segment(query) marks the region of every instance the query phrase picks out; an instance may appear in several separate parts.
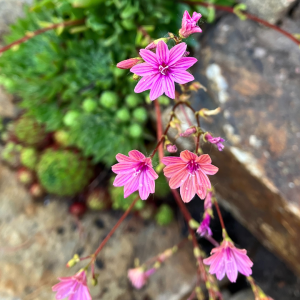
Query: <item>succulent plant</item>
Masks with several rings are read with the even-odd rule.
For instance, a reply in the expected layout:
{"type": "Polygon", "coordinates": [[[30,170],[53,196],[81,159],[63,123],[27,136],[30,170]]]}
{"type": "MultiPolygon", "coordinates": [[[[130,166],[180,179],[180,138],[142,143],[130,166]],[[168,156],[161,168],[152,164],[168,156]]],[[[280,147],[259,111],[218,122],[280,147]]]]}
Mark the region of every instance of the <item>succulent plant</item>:
{"type": "Polygon", "coordinates": [[[23,144],[27,146],[40,146],[45,140],[46,133],[45,132],[44,127],[37,122],[33,119],[29,117],[25,116],[23,116],[17,120],[14,125],[14,131],[15,135],[19,141],[23,144]]]}
{"type": "Polygon", "coordinates": [[[105,209],[109,207],[110,197],[106,189],[102,188],[96,188],[88,194],[86,202],[88,207],[93,210],[101,210],[105,209]]]}
{"type": "Polygon", "coordinates": [[[62,196],[69,196],[74,195],[81,191],[87,184],[92,174],[91,170],[89,168],[89,162],[78,154],[68,150],[56,150],[48,149],[43,153],[37,166],[37,174],[40,182],[47,192],[62,196]]]}
{"type": "Polygon", "coordinates": [[[24,148],[21,150],[20,157],[21,164],[31,170],[34,170],[37,164],[38,160],[38,153],[36,149],[34,148],[24,148]]]}
{"type": "Polygon", "coordinates": [[[1,156],[2,160],[12,167],[15,168],[19,166],[20,164],[20,152],[22,148],[22,146],[13,142],[8,142],[4,147],[2,151],[1,156]]]}
{"type": "Polygon", "coordinates": [[[71,145],[71,140],[69,132],[64,130],[59,130],[54,133],[53,137],[56,143],[61,146],[66,147],[71,145]]]}
{"type": "Polygon", "coordinates": [[[38,198],[43,196],[44,194],[44,190],[40,184],[39,183],[35,183],[33,184],[32,184],[29,190],[31,195],[35,198],[38,198]]]}
{"type": "Polygon", "coordinates": [[[140,104],[142,100],[141,101],[141,97],[135,94],[128,94],[130,95],[126,96],[125,101],[128,107],[133,108],[134,108],[139,104],[140,104]]]}
{"type": "Polygon", "coordinates": [[[34,180],[34,174],[29,170],[25,168],[20,168],[17,173],[17,177],[20,182],[25,185],[30,185],[34,180]]]}
{"type": "Polygon", "coordinates": [[[110,91],[106,91],[102,93],[99,100],[100,104],[105,108],[115,108],[117,106],[119,98],[116,92],[110,91]]]}

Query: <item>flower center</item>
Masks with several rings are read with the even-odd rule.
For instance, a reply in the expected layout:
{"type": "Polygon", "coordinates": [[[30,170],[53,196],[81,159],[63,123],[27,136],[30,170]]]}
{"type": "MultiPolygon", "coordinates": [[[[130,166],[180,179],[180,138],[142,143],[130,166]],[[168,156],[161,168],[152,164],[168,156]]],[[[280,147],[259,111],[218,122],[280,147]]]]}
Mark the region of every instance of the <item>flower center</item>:
{"type": "Polygon", "coordinates": [[[187,169],[188,169],[190,174],[193,175],[194,175],[194,174],[199,168],[199,167],[198,163],[193,160],[191,160],[187,165],[187,169]]]}
{"type": "Polygon", "coordinates": [[[160,65],[159,67],[159,71],[160,71],[162,75],[166,75],[167,70],[169,67],[170,66],[160,65]]]}
{"type": "Polygon", "coordinates": [[[138,176],[141,172],[146,171],[148,167],[146,162],[140,162],[137,167],[133,168],[134,174],[133,172],[133,177],[134,177],[138,176]]]}

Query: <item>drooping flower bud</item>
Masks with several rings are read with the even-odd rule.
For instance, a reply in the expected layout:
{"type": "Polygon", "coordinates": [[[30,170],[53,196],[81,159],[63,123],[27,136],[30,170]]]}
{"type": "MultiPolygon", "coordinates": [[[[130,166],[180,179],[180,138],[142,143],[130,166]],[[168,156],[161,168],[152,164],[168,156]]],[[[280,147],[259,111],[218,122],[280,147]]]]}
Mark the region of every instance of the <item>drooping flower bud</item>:
{"type": "Polygon", "coordinates": [[[210,227],[210,216],[207,212],[206,214],[205,212],[203,220],[200,225],[198,229],[197,228],[197,233],[201,236],[212,236],[212,231],[210,227]]]}
{"type": "Polygon", "coordinates": [[[152,42],[147,46],[146,47],[145,49],[147,50],[151,50],[156,48],[159,41],[164,41],[166,44],[167,42],[170,38],[161,38],[156,40],[155,40],[152,42]]]}
{"type": "Polygon", "coordinates": [[[182,26],[180,30],[179,29],[179,34],[181,38],[186,38],[192,34],[195,33],[199,32],[200,34],[202,31],[202,30],[198,25],[197,27],[197,23],[202,16],[200,13],[194,12],[191,18],[190,13],[189,15],[188,11],[185,11],[183,17],[182,22],[182,26]]]}
{"type": "Polygon", "coordinates": [[[203,86],[200,82],[194,81],[194,83],[193,81],[189,87],[190,90],[193,91],[198,91],[200,89],[204,89],[202,90],[207,91],[206,87],[203,86]]]}
{"type": "Polygon", "coordinates": [[[176,153],[178,150],[176,146],[177,145],[167,144],[166,146],[166,150],[170,153],[176,153]]]}
{"type": "Polygon", "coordinates": [[[185,51],[183,55],[183,57],[185,57],[189,56],[190,52],[186,51],[185,51]]]}
{"type": "Polygon", "coordinates": [[[191,135],[196,133],[197,131],[196,127],[193,127],[189,128],[179,135],[182,137],[187,137],[191,135]]]}
{"type": "Polygon", "coordinates": [[[131,68],[140,62],[142,62],[142,58],[136,57],[138,58],[132,58],[122,61],[117,64],[117,67],[120,69],[129,69],[131,68]]]}
{"type": "Polygon", "coordinates": [[[217,146],[219,151],[222,151],[223,150],[225,146],[222,143],[226,141],[222,138],[220,137],[214,137],[209,134],[210,133],[205,133],[204,135],[204,139],[209,142],[213,144],[217,144],[215,145],[217,146]]]}

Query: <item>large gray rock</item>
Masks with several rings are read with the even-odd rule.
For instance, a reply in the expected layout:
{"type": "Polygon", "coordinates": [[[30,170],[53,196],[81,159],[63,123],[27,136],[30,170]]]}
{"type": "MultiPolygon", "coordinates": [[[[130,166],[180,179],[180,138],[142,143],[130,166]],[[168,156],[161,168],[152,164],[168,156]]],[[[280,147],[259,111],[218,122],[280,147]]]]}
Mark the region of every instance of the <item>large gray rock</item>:
{"type": "MultiPolygon", "coordinates": [[[[219,105],[224,113],[215,118],[215,124],[202,123],[204,127],[215,135],[225,137],[227,150],[223,152],[214,151],[214,147],[209,146],[205,149],[211,154],[214,164],[220,168],[219,172],[211,178],[223,202],[246,227],[266,246],[286,261],[296,273],[300,275],[300,204],[299,200],[300,184],[300,161],[299,157],[300,141],[300,84],[300,52],[298,46],[278,33],[262,27],[250,21],[242,21],[234,16],[226,16],[216,25],[202,35],[197,77],[208,89],[207,93],[200,91],[193,101],[196,108],[207,107],[214,108],[219,105]]],[[[283,23],[288,28],[299,28],[299,20],[289,19],[283,23]]]]}
{"type": "Polygon", "coordinates": [[[239,2],[245,3],[247,6],[248,12],[249,12],[274,24],[284,16],[289,9],[290,8],[298,2],[298,0],[263,0],[265,1],[257,0],[240,0],[239,2]]]}

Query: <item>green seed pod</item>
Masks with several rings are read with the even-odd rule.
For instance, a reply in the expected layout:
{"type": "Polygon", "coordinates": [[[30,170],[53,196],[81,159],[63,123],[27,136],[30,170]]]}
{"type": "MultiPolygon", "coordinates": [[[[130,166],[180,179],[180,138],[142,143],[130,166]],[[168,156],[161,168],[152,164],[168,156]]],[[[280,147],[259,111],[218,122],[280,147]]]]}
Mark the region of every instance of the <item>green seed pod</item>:
{"type": "Polygon", "coordinates": [[[29,146],[38,146],[42,144],[45,139],[46,134],[43,126],[38,123],[33,119],[28,117],[23,116],[15,122],[14,131],[15,134],[18,140],[22,143],[29,146]]]}
{"type": "Polygon", "coordinates": [[[126,107],[122,107],[124,108],[119,109],[116,114],[117,121],[118,120],[122,122],[127,122],[129,121],[131,116],[130,117],[130,113],[129,111],[126,107]]]}
{"type": "Polygon", "coordinates": [[[147,119],[147,110],[143,107],[138,107],[140,108],[136,108],[133,112],[133,116],[135,120],[141,123],[144,123],[147,119]]]}
{"type": "Polygon", "coordinates": [[[91,113],[95,111],[98,105],[96,100],[90,99],[92,98],[88,98],[84,100],[82,104],[83,110],[88,113],[91,113]]]}
{"type": "Polygon", "coordinates": [[[57,151],[49,149],[43,153],[37,166],[37,174],[40,182],[47,192],[62,196],[72,196],[83,190],[83,189],[87,184],[92,175],[88,161],[80,156],[79,154],[68,150],[59,150],[57,151]]]}
{"type": "Polygon", "coordinates": [[[116,93],[112,91],[106,91],[102,93],[99,100],[101,105],[105,108],[115,108],[117,106],[119,98],[117,94],[118,93],[116,93]]]}
{"type": "Polygon", "coordinates": [[[64,124],[67,126],[74,126],[76,123],[78,116],[79,118],[80,112],[76,111],[69,110],[71,111],[68,111],[65,115],[63,119],[64,124]]]}
{"type": "Polygon", "coordinates": [[[155,219],[158,224],[162,226],[170,224],[173,220],[174,219],[174,215],[173,211],[169,205],[165,204],[162,204],[158,209],[158,211],[155,216],[155,219]]]}
{"type": "Polygon", "coordinates": [[[138,138],[142,136],[143,132],[143,131],[142,127],[138,124],[132,124],[128,129],[129,135],[133,138],[138,138]]]}
{"type": "Polygon", "coordinates": [[[21,164],[31,170],[34,170],[37,164],[38,160],[38,155],[37,151],[33,148],[23,148],[21,151],[20,158],[21,164]]]}
{"type": "Polygon", "coordinates": [[[126,95],[125,101],[128,107],[133,108],[134,108],[139,104],[141,103],[141,99],[140,96],[139,96],[135,94],[131,94],[127,96],[126,95]]]}

